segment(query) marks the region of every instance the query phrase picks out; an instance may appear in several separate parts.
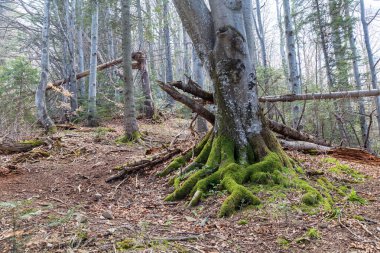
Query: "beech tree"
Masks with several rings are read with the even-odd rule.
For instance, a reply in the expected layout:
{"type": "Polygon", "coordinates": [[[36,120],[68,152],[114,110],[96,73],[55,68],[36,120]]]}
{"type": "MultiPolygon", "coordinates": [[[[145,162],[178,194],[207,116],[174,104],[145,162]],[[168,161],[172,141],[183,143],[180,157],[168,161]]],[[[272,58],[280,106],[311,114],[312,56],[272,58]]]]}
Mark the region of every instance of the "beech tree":
{"type": "Polygon", "coordinates": [[[132,53],[131,25],[131,0],[122,0],[122,28],[123,38],[122,43],[123,61],[124,83],[124,124],[125,136],[119,141],[124,142],[134,141],[134,140],[139,139],[139,131],[137,122],[135,114],[134,93],[133,82],[132,65],[132,61],[131,57],[132,53]]]}
{"type": "MultiPolygon", "coordinates": [[[[211,186],[219,183],[231,194],[223,203],[219,213],[220,216],[227,216],[244,204],[259,204],[260,200],[249,191],[243,184],[248,181],[256,183],[263,183],[268,179],[279,185],[286,180],[285,174],[296,177],[292,169],[292,162],[282,149],[278,141],[269,128],[259,103],[257,81],[248,44],[252,42],[247,39],[245,28],[250,24],[245,24],[243,10],[247,0],[233,0],[227,1],[209,0],[210,11],[203,0],[173,0],[178,13],[189,35],[193,42],[197,53],[207,70],[213,82],[214,88],[214,98],[217,109],[214,128],[199,144],[196,148],[189,153],[175,159],[159,176],[166,175],[184,165],[192,157],[193,151],[197,156],[196,160],[184,169],[186,171],[199,169],[165,199],[172,201],[191,196],[190,205],[196,205],[211,186]]],[[[304,197],[304,202],[315,206],[322,199],[321,195],[304,181],[301,187],[307,192],[304,197]]]]}
{"type": "Polygon", "coordinates": [[[41,57],[41,75],[40,82],[36,91],[35,97],[35,101],[37,110],[37,116],[38,120],[45,129],[49,132],[55,132],[56,130],[54,122],[51,119],[47,112],[46,103],[46,92],[45,92],[48,80],[49,64],[49,41],[50,19],[50,0],[45,0],[44,7],[43,28],[42,32],[41,57]]]}

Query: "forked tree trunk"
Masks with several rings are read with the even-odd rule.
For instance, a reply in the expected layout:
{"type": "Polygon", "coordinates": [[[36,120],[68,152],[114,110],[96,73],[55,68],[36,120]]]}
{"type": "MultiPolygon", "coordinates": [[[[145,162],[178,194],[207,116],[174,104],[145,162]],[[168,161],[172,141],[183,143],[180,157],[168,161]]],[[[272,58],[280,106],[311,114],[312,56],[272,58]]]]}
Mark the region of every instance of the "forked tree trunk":
{"type": "Polygon", "coordinates": [[[56,130],[54,123],[49,116],[47,112],[46,103],[46,92],[45,92],[48,80],[48,75],[49,69],[48,71],[49,61],[49,41],[50,19],[50,0],[45,0],[44,9],[43,26],[42,35],[41,52],[42,50],[41,59],[41,71],[40,82],[37,88],[35,96],[35,100],[37,111],[37,118],[40,123],[47,131],[51,132],[55,132],[56,130]]]}

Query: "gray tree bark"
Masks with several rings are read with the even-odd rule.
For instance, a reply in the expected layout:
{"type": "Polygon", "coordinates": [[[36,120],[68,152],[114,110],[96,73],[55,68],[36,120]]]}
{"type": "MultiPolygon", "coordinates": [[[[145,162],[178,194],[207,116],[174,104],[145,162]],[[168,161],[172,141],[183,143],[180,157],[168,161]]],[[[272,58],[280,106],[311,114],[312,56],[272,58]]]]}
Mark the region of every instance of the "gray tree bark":
{"type": "MultiPolygon", "coordinates": [[[[78,39],[78,69],[80,73],[84,72],[85,70],[84,48],[83,37],[84,27],[83,6],[83,0],[77,0],[78,19],[77,20],[79,19],[78,23],[79,23],[78,27],[78,31],[77,35],[78,39]]],[[[86,79],[84,78],[79,81],[79,85],[80,97],[84,99],[86,92],[86,79]]]]}
{"type": "Polygon", "coordinates": [[[99,125],[97,114],[96,102],[97,98],[97,67],[98,45],[98,18],[99,8],[97,0],[92,0],[92,14],[91,37],[91,44],[90,67],[90,72],[88,94],[88,126],[95,127],[99,125]]]}
{"type": "MultiPolygon", "coordinates": [[[[295,37],[294,26],[292,20],[290,7],[289,0],[283,0],[284,14],[284,21],[285,27],[286,41],[288,60],[289,86],[291,89],[292,94],[301,94],[301,86],[300,75],[297,62],[297,58],[295,41],[295,37]]],[[[299,124],[300,118],[301,109],[299,103],[295,103],[292,107],[292,122],[293,128],[297,128],[299,124]]]]}
{"type": "MultiPolygon", "coordinates": [[[[347,24],[348,34],[350,47],[352,55],[352,59],[354,78],[357,91],[362,89],[362,83],[360,75],[359,67],[358,63],[359,59],[359,56],[357,51],[356,42],[355,36],[353,30],[353,26],[354,24],[350,12],[349,6],[347,2],[345,4],[345,17],[349,20],[349,24],[347,24]]],[[[364,101],[362,98],[358,98],[359,110],[359,117],[361,132],[362,141],[363,145],[365,144],[367,139],[368,127],[366,119],[366,113],[364,101]]],[[[370,145],[371,146],[370,142],[367,142],[367,147],[364,148],[370,149],[370,145]]]]}
{"type": "MultiPolygon", "coordinates": [[[[169,1],[167,0],[162,0],[163,6],[164,27],[163,29],[164,34],[165,46],[166,66],[166,82],[172,82],[174,77],[173,78],[173,73],[172,54],[171,50],[170,29],[169,8],[169,1]]],[[[169,107],[173,107],[174,105],[174,101],[169,95],[168,98],[169,107]]]]}
{"type": "MultiPolygon", "coordinates": [[[[373,56],[371,44],[369,36],[369,33],[368,24],[366,20],[366,15],[364,1],[360,0],[360,9],[362,28],[363,26],[364,37],[367,53],[369,68],[370,66],[372,88],[374,89],[378,89],[378,82],[377,77],[376,68],[373,56]]],[[[377,119],[379,134],[380,132],[380,96],[376,97],[375,101],[377,113],[377,119]]]]}
{"type": "MultiPolygon", "coordinates": [[[[144,103],[143,111],[144,111],[146,117],[150,119],[154,117],[155,111],[155,110],[152,93],[151,89],[149,73],[148,74],[146,63],[146,59],[145,59],[141,66],[141,78],[142,90],[145,98],[144,103]]],[[[142,13],[141,2],[142,1],[138,0],[137,1],[138,25],[139,42],[139,46],[140,50],[145,52],[145,45],[144,30],[142,13]]]]}
{"type": "Polygon", "coordinates": [[[124,119],[125,141],[131,141],[139,138],[139,131],[137,122],[136,118],[134,96],[133,78],[131,57],[132,53],[132,36],[131,29],[132,25],[131,18],[131,0],[122,0],[122,30],[123,38],[122,43],[123,59],[124,87],[124,94],[125,98],[124,105],[124,119]]]}
{"type": "Polygon", "coordinates": [[[46,106],[46,88],[48,80],[49,66],[49,42],[50,20],[50,0],[45,0],[44,5],[43,28],[42,27],[41,58],[41,71],[40,82],[37,88],[35,96],[35,102],[37,110],[37,117],[40,124],[49,132],[55,132],[56,130],[54,122],[51,119],[48,114],[46,106]]]}
{"type": "Polygon", "coordinates": [[[68,50],[68,56],[66,70],[67,68],[68,80],[68,87],[71,94],[70,101],[71,110],[70,111],[71,114],[75,112],[78,108],[78,91],[76,78],[75,67],[75,59],[74,42],[75,20],[74,22],[75,14],[75,1],[72,1],[72,4],[70,4],[69,0],[64,0],[65,14],[65,19],[67,32],[67,36],[68,44],[67,42],[68,50]]]}
{"type": "Polygon", "coordinates": [[[256,44],[256,40],[254,32],[254,22],[253,5],[252,0],[247,0],[249,1],[244,1],[243,10],[245,29],[246,29],[249,52],[253,62],[254,66],[257,66],[258,63],[257,52],[256,44]]]}
{"type": "MultiPolygon", "coordinates": [[[[195,49],[193,49],[192,57],[193,62],[193,66],[192,77],[195,82],[203,89],[204,87],[204,79],[203,65],[196,53],[195,49]]],[[[200,116],[199,116],[197,120],[197,131],[203,134],[207,132],[208,130],[207,123],[205,119],[200,116]]]]}

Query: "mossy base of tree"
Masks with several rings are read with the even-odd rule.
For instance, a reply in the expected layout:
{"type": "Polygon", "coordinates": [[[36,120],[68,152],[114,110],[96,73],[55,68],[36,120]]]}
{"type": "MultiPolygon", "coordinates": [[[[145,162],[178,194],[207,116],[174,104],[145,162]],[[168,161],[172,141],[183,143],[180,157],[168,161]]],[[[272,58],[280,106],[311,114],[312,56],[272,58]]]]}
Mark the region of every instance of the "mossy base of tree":
{"type": "Polygon", "coordinates": [[[142,136],[140,132],[138,131],[134,131],[134,132],[130,134],[126,134],[123,136],[117,139],[116,142],[118,144],[127,144],[131,143],[138,142],[140,141],[142,136]]]}
{"type": "Polygon", "coordinates": [[[189,206],[197,205],[202,199],[206,197],[209,191],[217,186],[221,189],[225,189],[229,194],[222,205],[219,212],[219,217],[228,216],[245,206],[252,205],[258,205],[262,202],[253,192],[250,188],[250,186],[260,185],[281,186],[277,189],[292,188],[300,190],[303,195],[300,200],[300,204],[312,207],[316,207],[322,205],[331,208],[331,199],[322,194],[320,190],[310,185],[303,177],[302,170],[295,167],[293,162],[280,147],[274,136],[270,133],[266,133],[253,139],[248,147],[240,147],[232,140],[223,136],[215,136],[209,133],[193,151],[193,154],[197,154],[193,162],[186,166],[191,157],[188,153],[182,156],[175,158],[158,176],[164,176],[176,170],[181,169],[179,174],[171,180],[175,187],[174,192],[167,196],[165,200],[170,201],[181,200],[190,197],[189,206]],[[252,144],[258,144],[254,147],[252,144]]]}

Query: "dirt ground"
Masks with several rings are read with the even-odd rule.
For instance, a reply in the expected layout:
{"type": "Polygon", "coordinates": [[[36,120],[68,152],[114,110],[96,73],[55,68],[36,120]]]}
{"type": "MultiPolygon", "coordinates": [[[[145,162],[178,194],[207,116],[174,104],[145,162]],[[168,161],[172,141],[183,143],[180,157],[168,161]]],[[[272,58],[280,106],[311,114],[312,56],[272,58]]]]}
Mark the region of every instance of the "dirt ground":
{"type": "MultiPolygon", "coordinates": [[[[83,128],[60,131],[61,141],[52,146],[49,157],[22,159],[17,155],[0,155],[0,252],[123,252],[122,245],[125,252],[380,252],[380,168],[377,163],[339,157],[341,163],[349,165],[367,176],[365,182],[354,184],[357,193],[367,200],[365,205],[347,201],[337,204],[335,216],[322,211],[310,214],[291,208],[291,204],[299,200],[292,195],[268,203],[258,208],[245,209],[228,218],[218,218],[217,213],[221,204],[227,195],[224,191],[215,191],[196,208],[187,208],[185,201],[172,203],[163,201],[164,197],[174,189],[167,183],[169,178],[158,178],[154,175],[166,164],[128,176],[125,180],[109,184],[104,181],[115,173],[114,167],[135,160],[141,159],[148,153],[159,153],[172,143],[185,150],[197,142],[188,129],[190,122],[186,120],[172,119],[158,125],[140,121],[141,129],[145,136],[145,144],[115,145],[115,139],[122,134],[121,124],[117,121],[106,124],[109,129],[93,129],[83,128]],[[317,236],[312,236],[308,233],[311,229],[317,231],[317,236]],[[20,159],[12,166],[8,166],[16,158],[20,159]]],[[[329,170],[327,165],[321,162],[327,155],[312,156],[289,151],[290,156],[298,160],[306,172],[329,170]]]]}

